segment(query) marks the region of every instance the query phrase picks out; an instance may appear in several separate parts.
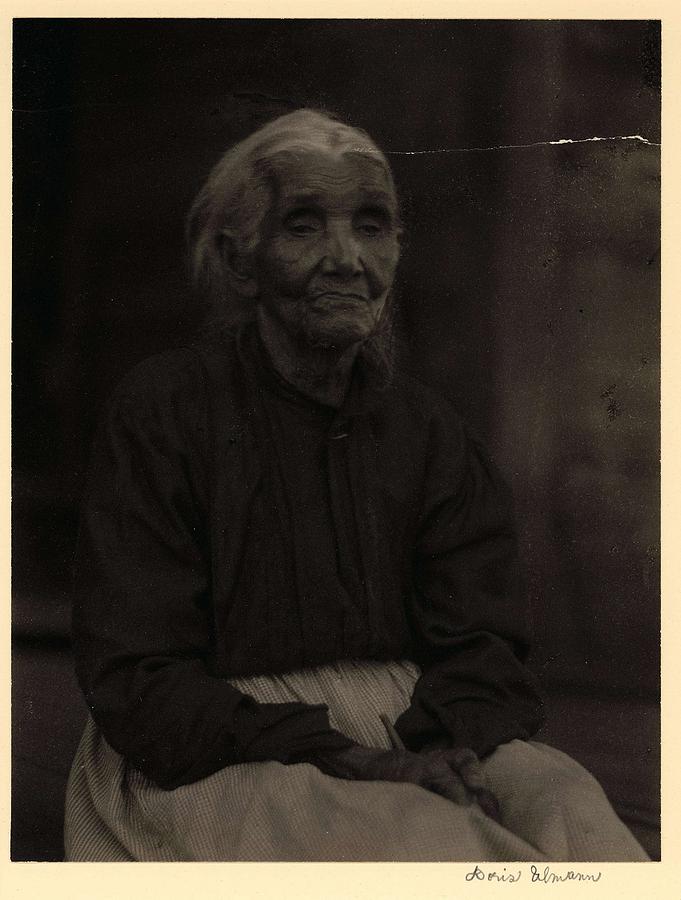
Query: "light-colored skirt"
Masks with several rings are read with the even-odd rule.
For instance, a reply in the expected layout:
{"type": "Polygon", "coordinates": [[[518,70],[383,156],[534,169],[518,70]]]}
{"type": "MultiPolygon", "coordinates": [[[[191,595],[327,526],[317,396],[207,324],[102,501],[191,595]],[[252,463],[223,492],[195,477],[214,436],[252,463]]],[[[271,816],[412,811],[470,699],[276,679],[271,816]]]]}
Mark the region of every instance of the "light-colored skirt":
{"type": "MultiPolygon", "coordinates": [[[[250,763],[229,766],[200,781],[168,791],[162,790],[130,765],[108,745],[90,719],[78,748],[67,790],[65,834],[66,858],[72,861],[642,861],[649,858],[613,811],[600,786],[587,771],[565,754],[540,743],[515,740],[500,747],[482,763],[489,787],[500,802],[502,825],[487,817],[477,805],[461,806],[414,785],[385,782],[352,782],[328,776],[311,764],[250,763]]],[[[231,679],[237,688],[262,702],[326,703],[334,727],[365,746],[391,747],[381,715],[393,722],[409,704],[419,671],[412,663],[345,662],[285,675],[231,679]]]]}

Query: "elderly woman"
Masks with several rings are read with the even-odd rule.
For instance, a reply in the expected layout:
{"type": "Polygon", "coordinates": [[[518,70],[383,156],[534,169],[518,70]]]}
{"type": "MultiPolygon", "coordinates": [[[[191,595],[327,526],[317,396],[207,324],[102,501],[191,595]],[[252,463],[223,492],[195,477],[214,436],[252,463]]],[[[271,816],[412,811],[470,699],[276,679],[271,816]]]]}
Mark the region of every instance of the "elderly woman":
{"type": "Polygon", "coordinates": [[[366,134],[311,110],[299,110],[266,125],[223,155],[193,206],[189,229],[196,275],[221,303],[239,310],[239,324],[214,330],[210,338],[146,361],[122,382],[108,406],[95,447],[79,542],[74,627],[77,671],[91,714],[74,763],[67,796],[66,848],[70,860],[634,860],[646,858],[591,776],[565,755],[529,740],[542,722],[541,696],[523,663],[527,634],[507,492],[484,452],[443,397],[393,370],[390,339],[391,293],[402,231],[393,180],[385,158],[366,134]]]}

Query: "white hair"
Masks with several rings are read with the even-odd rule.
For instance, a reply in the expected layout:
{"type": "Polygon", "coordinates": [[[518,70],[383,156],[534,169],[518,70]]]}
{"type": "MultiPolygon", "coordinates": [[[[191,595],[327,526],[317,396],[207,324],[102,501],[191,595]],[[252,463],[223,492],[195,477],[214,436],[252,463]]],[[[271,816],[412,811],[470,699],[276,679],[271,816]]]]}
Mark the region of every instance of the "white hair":
{"type": "Polygon", "coordinates": [[[214,301],[236,300],[229,296],[224,248],[227,241],[236,257],[248,260],[256,252],[261,236],[261,227],[272,202],[272,180],[276,173],[276,157],[322,149],[340,154],[353,153],[369,156],[383,168],[391,193],[395,195],[392,173],[385,157],[367,134],[361,130],[347,125],[325,113],[303,108],[282,116],[268,123],[228,150],[212,170],[192,206],[187,225],[193,283],[208,293],[214,301]]]}

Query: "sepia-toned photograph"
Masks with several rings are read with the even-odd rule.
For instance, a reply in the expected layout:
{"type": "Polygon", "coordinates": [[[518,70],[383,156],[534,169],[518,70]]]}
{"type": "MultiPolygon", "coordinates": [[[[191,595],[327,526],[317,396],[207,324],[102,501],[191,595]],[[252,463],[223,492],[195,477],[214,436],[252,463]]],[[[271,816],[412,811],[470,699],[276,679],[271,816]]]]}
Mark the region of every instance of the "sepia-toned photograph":
{"type": "Polygon", "coordinates": [[[495,863],[599,863],[660,861],[660,215],[661,23],[641,20],[14,18],[13,26],[12,571],[12,860],[46,862],[469,862],[475,879],[495,863]]]}

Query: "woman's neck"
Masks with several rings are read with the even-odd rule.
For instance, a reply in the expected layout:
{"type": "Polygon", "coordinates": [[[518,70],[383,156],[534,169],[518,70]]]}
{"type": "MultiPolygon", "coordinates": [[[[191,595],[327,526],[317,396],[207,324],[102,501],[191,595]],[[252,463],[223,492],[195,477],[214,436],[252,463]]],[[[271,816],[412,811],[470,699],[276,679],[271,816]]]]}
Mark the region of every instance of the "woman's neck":
{"type": "Polygon", "coordinates": [[[336,348],[301,346],[260,307],[258,311],[257,322],[260,335],[271,362],[279,374],[300,393],[319,403],[336,408],[341,406],[350,385],[353,366],[361,345],[356,343],[342,350],[336,348]]]}

